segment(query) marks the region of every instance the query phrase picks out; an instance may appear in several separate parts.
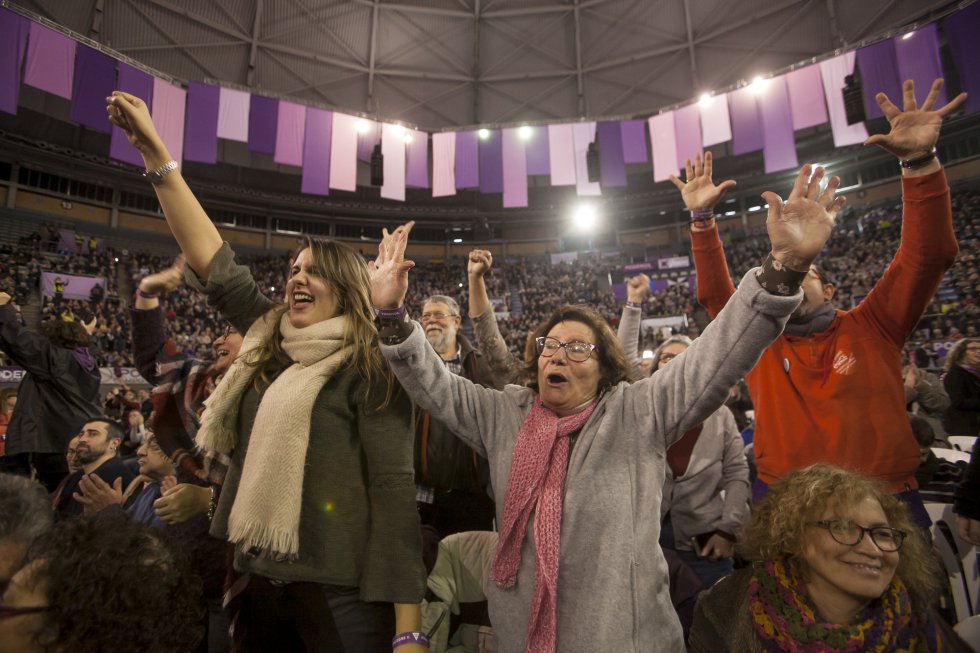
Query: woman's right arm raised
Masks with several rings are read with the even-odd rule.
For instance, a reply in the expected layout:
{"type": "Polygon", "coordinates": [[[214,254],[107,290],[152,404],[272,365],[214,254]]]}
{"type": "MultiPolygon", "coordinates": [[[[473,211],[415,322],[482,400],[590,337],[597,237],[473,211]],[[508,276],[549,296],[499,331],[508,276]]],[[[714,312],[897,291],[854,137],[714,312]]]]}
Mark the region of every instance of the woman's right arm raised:
{"type": "MultiPolygon", "coordinates": [[[[204,281],[208,277],[211,260],[222,244],[221,236],[182,177],[180,170],[176,169],[167,174],[154,188],[167,222],[181,249],[190,268],[204,281]]],[[[110,122],[123,129],[130,143],[142,154],[147,171],[157,170],[173,159],[156,130],[145,102],[130,94],[115,90],[107,100],[107,110],[110,122]]]]}

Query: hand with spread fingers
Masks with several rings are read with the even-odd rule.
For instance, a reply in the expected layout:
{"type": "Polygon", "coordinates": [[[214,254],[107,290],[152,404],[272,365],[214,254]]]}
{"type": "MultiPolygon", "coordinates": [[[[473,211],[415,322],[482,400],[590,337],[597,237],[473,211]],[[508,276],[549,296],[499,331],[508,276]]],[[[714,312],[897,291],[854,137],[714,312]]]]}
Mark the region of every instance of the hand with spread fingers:
{"type": "Polygon", "coordinates": [[[79,484],[79,492],[73,493],[74,500],[83,505],[85,514],[91,514],[96,513],[112,505],[119,505],[123,503],[122,477],[117,477],[111,486],[100,477],[94,474],[81,476],[79,484]]]}
{"type": "Polygon", "coordinates": [[[761,195],[769,205],[767,223],[773,258],[794,271],[805,272],[819,254],[829,237],[837,217],[846,200],[843,196],[835,197],[835,192],[841,181],[837,176],[830,177],[825,189],[820,191],[825,169],[819,167],[811,174],[811,166],[807,164],[801,168],[789,197],[785,203],[775,192],[767,191],[761,195]]]}
{"type": "Polygon", "coordinates": [[[726,180],[716,186],[712,181],[713,161],[712,153],[710,151],[705,154],[703,162],[700,152],[696,155],[692,166],[691,159],[687,159],[685,165],[685,183],[674,175],[670,175],[670,181],[681,191],[681,195],[686,207],[690,211],[712,209],[721,199],[728,190],[737,184],[734,180],[726,180]]]}
{"type": "Polygon", "coordinates": [[[926,98],[920,107],[916,103],[914,84],[911,80],[906,80],[903,85],[903,107],[901,111],[882,91],[876,95],[876,99],[891,127],[889,133],[872,135],[865,141],[864,145],[878,145],[900,159],[912,159],[927,154],[934,148],[939,136],[942,121],[965,102],[966,94],[962,93],[939,109],[934,109],[943,82],[941,78],[934,81],[926,98]]]}
{"type": "Polygon", "coordinates": [[[413,261],[404,259],[408,236],[415,222],[408,222],[389,233],[387,229],[383,229],[383,238],[379,245],[379,253],[377,259],[368,263],[371,286],[371,297],[373,305],[380,309],[396,309],[402,306],[408,287],[408,271],[415,265],[413,261]]]}

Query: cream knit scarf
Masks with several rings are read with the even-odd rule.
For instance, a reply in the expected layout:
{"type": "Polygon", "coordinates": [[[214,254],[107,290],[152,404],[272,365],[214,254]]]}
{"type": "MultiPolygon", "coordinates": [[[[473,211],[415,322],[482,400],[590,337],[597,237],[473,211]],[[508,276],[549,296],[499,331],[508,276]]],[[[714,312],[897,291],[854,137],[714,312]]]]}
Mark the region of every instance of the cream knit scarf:
{"type": "MultiPolygon", "coordinates": [[[[293,327],[286,312],[279,321],[283,349],[294,362],[278,376],[263,394],[254,420],[238,489],[228,521],[228,539],[245,551],[260,549],[261,554],[276,560],[295,559],[299,551],[299,527],[306,456],[310,435],[312,410],[319,392],[340,366],[348,360],[351,348],[342,346],[348,317],[340,316],[302,328],[293,327]]],[[[268,311],[250,327],[244,339],[240,353],[206,403],[196,442],[204,448],[229,453],[237,441],[236,427],[242,395],[258,373],[259,367],[247,364],[258,356],[260,347],[274,329],[275,311],[268,311]]]]}

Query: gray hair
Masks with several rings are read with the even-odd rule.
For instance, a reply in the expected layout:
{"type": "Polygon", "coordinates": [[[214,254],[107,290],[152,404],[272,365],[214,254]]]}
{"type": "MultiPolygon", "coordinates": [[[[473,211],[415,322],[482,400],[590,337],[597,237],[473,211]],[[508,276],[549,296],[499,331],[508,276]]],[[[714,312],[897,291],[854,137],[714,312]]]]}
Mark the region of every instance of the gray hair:
{"type": "Polygon", "coordinates": [[[679,334],[671,336],[658,346],[654,353],[650,369],[651,369],[651,374],[658,369],[662,351],[665,347],[671,344],[682,344],[686,347],[690,347],[693,341],[686,335],[679,334]]]}
{"type": "Polygon", "coordinates": [[[450,309],[452,315],[456,316],[460,315],[460,308],[457,302],[449,296],[436,294],[437,295],[432,295],[426,299],[424,303],[435,302],[446,304],[450,309]]]}
{"type": "Polygon", "coordinates": [[[23,476],[0,472],[0,541],[13,540],[28,547],[50,528],[54,520],[47,491],[38,483],[23,476]]]}

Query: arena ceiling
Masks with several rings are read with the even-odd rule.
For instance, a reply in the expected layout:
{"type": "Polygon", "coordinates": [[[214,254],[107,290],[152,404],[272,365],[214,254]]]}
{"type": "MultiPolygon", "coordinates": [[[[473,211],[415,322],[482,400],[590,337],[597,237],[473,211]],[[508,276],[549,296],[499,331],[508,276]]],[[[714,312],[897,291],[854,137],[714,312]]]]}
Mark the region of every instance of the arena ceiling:
{"type": "Polygon", "coordinates": [[[17,0],[17,4],[178,80],[211,80],[324,106],[406,122],[430,130],[472,125],[566,120],[581,117],[641,116],[738,82],[874,38],[895,29],[934,17],[958,3],[917,0],[230,0],[17,0]]]}

